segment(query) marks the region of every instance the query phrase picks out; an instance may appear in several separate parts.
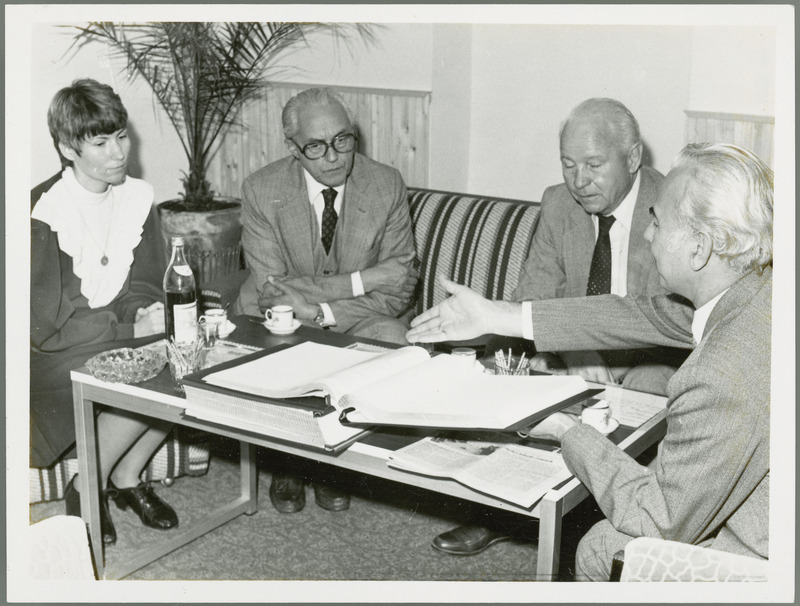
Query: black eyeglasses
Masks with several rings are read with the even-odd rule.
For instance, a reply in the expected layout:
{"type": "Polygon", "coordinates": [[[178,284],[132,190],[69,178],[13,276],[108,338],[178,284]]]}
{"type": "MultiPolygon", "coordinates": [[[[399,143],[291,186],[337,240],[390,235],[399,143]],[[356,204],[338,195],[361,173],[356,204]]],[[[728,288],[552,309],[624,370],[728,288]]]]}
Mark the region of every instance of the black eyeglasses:
{"type": "MultiPolygon", "coordinates": [[[[301,151],[306,158],[312,160],[318,159],[325,156],[331,147],[338,153],[347,153],[353,151],[357,138],[354,134],[349,133],[335,136],[330,143],[320,140],[311,142],[302,147],[301,151]]],[[[293,139],[291,140],[297,145],[293,139]]]]}

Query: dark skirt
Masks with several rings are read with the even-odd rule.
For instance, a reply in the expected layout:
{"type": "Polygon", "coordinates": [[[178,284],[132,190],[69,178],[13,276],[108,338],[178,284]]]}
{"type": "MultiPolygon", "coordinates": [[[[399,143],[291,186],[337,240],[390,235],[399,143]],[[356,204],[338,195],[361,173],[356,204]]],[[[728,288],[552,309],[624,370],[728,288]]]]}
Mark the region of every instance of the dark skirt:
{"type": "Polygon", "coordinates": [[[50,467],[71,450],[75,442],[75,429],[70,371],[84,366],[86,361],[99,352],[126,347],[137,347],[156,341],[164,334],[146,337],[108,342],[79,347],[52,354],[30,353],[30,434],[31,438],[30,467],[43,468],[50,467]]]}

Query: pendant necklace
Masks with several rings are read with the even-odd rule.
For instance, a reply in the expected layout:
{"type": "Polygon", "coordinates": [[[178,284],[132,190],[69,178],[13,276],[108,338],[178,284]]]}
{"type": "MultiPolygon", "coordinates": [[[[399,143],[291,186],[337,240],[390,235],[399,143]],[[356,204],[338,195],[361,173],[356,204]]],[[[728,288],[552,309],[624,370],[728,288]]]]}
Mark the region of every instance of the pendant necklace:
{"type": "Polygon", "coordinates": [[[108,265],[109,260],[106,253],[112,225],[113,225],[114,209],[114,193],[112,188],[110,193],[111,207],[106,237],[104,246],[100,247],[99,243],[92,232],[81,211],[76,205],[79,215],[88,233],[98,249],[102,249],[102,256],[99,263],[104,267],[108,265]]]}

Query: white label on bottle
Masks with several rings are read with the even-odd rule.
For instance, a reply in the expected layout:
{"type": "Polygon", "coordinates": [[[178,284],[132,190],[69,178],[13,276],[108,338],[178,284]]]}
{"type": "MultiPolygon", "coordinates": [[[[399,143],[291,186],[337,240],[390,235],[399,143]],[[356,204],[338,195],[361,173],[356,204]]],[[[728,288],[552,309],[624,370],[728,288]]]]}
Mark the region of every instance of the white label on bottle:
{"type": "Polygon", "coordinates": [[[188,265],[174,265],[173,268],[179,275],[184,276],[190,276],[192,273],[191,267],[188,265]]]}
{"type": "Polygon", "coordinates": [[[183,343],[194,342],[197,338],[197,303],[193,302],[188,304],[176,304],[173,308],[173,312],[175,335],[175,343],[183,343]]]}

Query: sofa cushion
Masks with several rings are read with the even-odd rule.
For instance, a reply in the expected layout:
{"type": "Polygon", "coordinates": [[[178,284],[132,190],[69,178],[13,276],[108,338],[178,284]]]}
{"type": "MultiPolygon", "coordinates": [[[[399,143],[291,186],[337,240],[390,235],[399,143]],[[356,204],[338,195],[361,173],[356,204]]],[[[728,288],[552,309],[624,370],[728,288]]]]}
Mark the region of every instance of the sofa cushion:
{"type": "Polygon", "coordinates": [[[540,208],[539,202],[494,198],[409,187],[408,192],[417,256],[420,261],[420,282],[417,288],[416,312],[420,313],[443,300],[446,293],[436,281],[436,275],[442,274],[461,284],[465,284],[482,295],[493,300],[509,299],[517,283],[521,267],[529,251],[540,208]]]}

